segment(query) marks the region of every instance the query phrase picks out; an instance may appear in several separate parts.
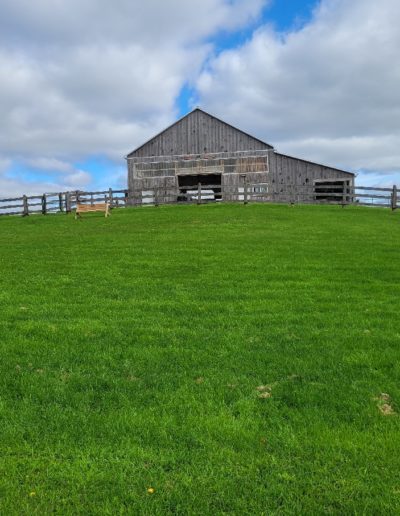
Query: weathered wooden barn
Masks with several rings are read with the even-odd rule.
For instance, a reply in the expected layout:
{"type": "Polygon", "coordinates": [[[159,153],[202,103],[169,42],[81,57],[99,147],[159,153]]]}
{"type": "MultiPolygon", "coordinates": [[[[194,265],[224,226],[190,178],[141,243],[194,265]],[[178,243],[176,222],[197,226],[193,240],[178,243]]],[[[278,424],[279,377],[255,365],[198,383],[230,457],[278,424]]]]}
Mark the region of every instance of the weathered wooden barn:
{"type": "MultiPolygon", "coordinates": [[[[251,200],[266,200],[308,202],[324,200],[324,193],[335,192],[338,200],[344,199],[349,188],[354,187],[354,174],[345,171],[281,154],[276,151],[273,146],[250,135],[197,108],[132,152],[127,156],[129,197],[132,204],[143,204],[150,197],[153,202],[156,197],[158,203],[190,200],[191,196],[202,188],[217,200],[241,200],[245,194],[251,200]]],[[[328,196],[325,200],[337,200],[328,196]]]]}

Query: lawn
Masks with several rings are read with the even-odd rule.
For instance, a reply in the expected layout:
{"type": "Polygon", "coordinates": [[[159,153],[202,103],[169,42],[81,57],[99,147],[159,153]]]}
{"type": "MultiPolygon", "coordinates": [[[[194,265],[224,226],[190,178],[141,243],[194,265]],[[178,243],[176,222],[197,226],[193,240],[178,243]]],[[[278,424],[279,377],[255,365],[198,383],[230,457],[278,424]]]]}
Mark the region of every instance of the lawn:
{"type": "Polygon", "coordinates": [[[219,204],[114,210],[109,219],[93,213],[78,221],[65,215],[0,218],[0,513],[5,515],[46,514],[201,514],[306,514],[400,514],[400,215],[380,208],[219,204]]]}

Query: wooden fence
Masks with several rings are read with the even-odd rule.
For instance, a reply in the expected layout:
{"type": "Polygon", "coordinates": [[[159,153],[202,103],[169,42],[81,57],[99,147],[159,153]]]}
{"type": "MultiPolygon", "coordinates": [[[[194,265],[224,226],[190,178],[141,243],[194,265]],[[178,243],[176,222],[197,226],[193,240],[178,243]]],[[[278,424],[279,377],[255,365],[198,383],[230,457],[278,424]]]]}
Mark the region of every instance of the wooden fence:
{"type": "Polygon", "coordinates": [[[33,214],[47,214],[60,212],[69,213],[75,209],[77,202],[82,203],[94,204],[101,202],[109,202],[111,208],[122,207],[127,204],[128,194],[128,190],[114,190],[110,189],[106,191],[95,191],[91,192],[79,191],[74,191],[54,193],[47,193],[40,195],[25,196],[12,198],[0,199],[0,215],[20,215],[25,216],[33,214]]]}
{"type": "Polygon", "coordinates": [[[240,202],[246,204],[250,202],[264,202],[298,204],[324,204],[355,205],[382,207],[388,207],[394,210],[400,207],[400,200],[396,186],[390,188],[374,187],[331,185],[327,189],[326,185],[294,185],[263,183],[252,184],[245,182],[245,184],[227,187],[220,185],[204,185],[199,183],[196,187],[160,188],[129,194],[128,190],[113,190],[88,192],[84,191],[73,191],[0,199],[0,215],[16,215],[47,214],[61,212],[68,214],[76,208],[77,202],[82,203],[94,204],[98,202],[109,202],[110,209],[129,206],[157,206],[163,204],[177,204],[189,203],[200,204],[212,202],[240,202]]]}
{"type": "Polygon", "coordinates": [[[323,204],[358,205],[390,208],[394,210],[400,207],[400,200],[396,185],[391,188],[335,185],[300,185],[261,183],[252,184],[246,182],[242,185],[231,186],[213,185],[205,185],[198,183],[197,187],[166,188],[162,187],[141,192],[131,194],[128,201],[129,205],[142,206],[183,203],[195,203],[200,204],[212,202],[241,202],[245,204],[252,202],[265,202],[295,204],[323,204]]]}

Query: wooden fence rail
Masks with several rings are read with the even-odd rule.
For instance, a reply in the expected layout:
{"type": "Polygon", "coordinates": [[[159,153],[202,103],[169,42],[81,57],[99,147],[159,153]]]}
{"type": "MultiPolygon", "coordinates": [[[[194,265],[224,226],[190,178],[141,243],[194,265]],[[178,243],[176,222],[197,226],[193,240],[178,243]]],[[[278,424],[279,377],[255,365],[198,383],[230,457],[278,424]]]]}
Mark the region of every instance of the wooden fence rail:
{"type": "Polygon", "coordinates": [[[396,185],[391,188],[376,187],[329,185],[297,185],[262,183],[253,184],[246,182],[233,186],[227,186],[219,184],[203,184],[199,183],[195,186],[167,187],[150,188],[144,191],[129,193],[127,189],[119,190],[110,189],[103,191],[74,191],[46,193],[39,195],[24,195],[20,197],[0,198],[0,215],[18,215],[27,216],[32,214],[69,213],[76,208],[77,203],[86,203],[91,204],[108,202],[110,209],[129,206],[157,206],[162,204],[191,203],[201,204],[212,202],[241,202],[245,204],[252,202],[269,202],[295,204],[338,204],[343,206],[353,204],[369,206],[388,207],[394,210],[400,207],[400,200],[396,185]]]}

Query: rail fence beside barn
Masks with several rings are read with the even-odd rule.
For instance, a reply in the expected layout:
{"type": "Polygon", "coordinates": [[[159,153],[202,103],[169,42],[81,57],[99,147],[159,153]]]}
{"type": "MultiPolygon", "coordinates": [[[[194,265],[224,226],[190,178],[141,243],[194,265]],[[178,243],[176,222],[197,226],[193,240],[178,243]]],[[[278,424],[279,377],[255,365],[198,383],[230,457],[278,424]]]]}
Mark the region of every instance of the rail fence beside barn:
{"type": "Polygon", "coordinates": [[[121,207],[126,205],[128,192],[127,190],[117,190],[109,189],[106,191],[94,191],[90,192],[82,191],[72,191],[52,193],[46,193],[39,195],[23,195],[22,197],[6,198],[0,198],[0,215],[20,215],[25,216],[33,214],[69,213],[75,210],[77,203],[91,204],[108,202],[111,208],[121,207]]]}
{"type": "Polygon", "coordinates": [[[70,213],[76,209],[77,203],[89,204],[108,202],[111,209],[129,206],[155,206],[167,204],[200,204],[216,202],[237,202],[245,204],[252,202],[263,202],[297,204],[323,204],[356,205],[382,207],[387,207],[394,210],[400,207],[400,201],[396,185],[391,188],[358,186],[328,185],[301,185],[259,183],[253,184],[245,181],[243,185],[232,185],[228,186],[198,183],[196,188],[183,186],[175,187],[161,187],[135,193],[127,190],[85,191],[74,191],[51,193],[45,193],[41,195],[25,195],[18,197],[0,199],[0,215],[18,215],[25,216],[33,214],[70,213]]]}

